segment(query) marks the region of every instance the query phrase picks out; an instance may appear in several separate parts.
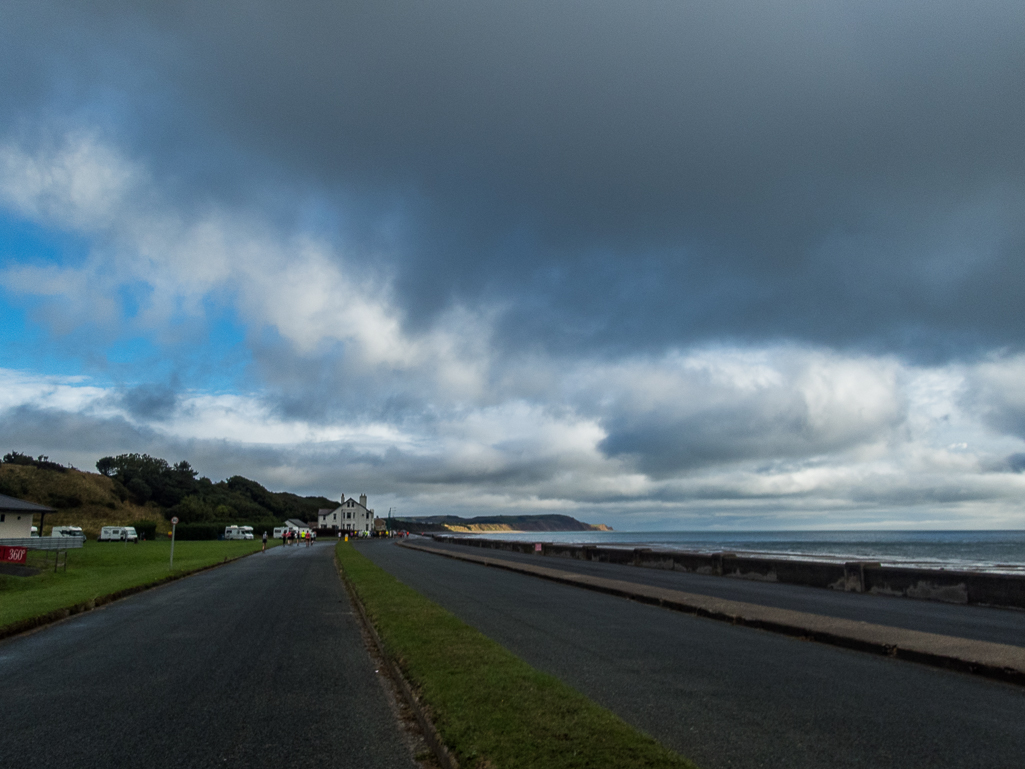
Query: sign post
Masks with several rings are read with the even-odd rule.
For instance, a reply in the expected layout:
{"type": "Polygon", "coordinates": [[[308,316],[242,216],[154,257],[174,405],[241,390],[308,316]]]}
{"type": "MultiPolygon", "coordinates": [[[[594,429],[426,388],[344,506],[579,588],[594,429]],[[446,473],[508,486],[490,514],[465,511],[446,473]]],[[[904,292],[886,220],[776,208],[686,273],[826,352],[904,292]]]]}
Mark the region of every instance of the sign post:
{"type": "Polygon", "coordinates": [[[174,549],[176,526],[179,520],[177,516],[171,518],[172,528],[171,544],[170,555],[170,568],[173,569],[173,561],[174,549]]]}

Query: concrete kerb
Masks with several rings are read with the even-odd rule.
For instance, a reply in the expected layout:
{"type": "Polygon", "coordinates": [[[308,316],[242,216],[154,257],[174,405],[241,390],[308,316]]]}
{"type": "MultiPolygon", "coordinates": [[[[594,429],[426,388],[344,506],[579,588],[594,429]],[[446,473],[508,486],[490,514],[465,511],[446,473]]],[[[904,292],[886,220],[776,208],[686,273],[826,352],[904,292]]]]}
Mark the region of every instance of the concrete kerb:
{"type": "Polygon", "coordinates": [[[68,607],[64,607],[0,627],[0,641],[39,630],[52,624],[58,623],[78,614],[93,610],[144,591],[162,586],[180,579],[223,566],[261,551],[254,552],[232,557],[219,562],[177,574],[173,574],[144,584],[130,587],[94,598],[68,607]]]}
{"type": "Polygon", "coordinates": [[[335,565],[362,625],[372,640],[390,675],[417,719],[429,747],[443,769],[458,769],[458,763],[444,744],[428,714],[399,667],[388,651],[370,619],[362,602],[335,556],[335,565]]]}
{"type": "Polygon", "coordinates": [[[555,582],[626,598],[711,619],[853,650],[871,653],[981,676],[1018,685],[1025,685],[1025,648],[969,639],[959,638],[717,598],[618,580],[607,579],[488,557],[448,551],[406,541],[397,543],[401,546],[451,558],[535,576],[555,582]]]}

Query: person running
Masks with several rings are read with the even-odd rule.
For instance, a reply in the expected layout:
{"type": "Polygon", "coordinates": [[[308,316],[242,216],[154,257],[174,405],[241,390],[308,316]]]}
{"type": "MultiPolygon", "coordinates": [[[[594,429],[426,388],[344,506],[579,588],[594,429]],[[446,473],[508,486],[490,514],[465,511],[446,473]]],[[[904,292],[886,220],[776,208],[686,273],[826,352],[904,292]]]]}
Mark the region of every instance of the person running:
{"type": "Polygon", "coordinates": [[[268,536],[266,529],[262,536],[262,552],[266,551],[268,536]]]}

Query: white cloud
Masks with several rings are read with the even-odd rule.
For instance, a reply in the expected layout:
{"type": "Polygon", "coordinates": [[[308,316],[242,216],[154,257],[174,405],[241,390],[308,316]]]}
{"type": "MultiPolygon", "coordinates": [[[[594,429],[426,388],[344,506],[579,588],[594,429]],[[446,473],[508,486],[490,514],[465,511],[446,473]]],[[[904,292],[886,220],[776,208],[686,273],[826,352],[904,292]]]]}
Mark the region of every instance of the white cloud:
{"type": "Polygon", "coordinates": [[[127,322],[117,311],[118,288],[139,283],[149,287],[136,317],[130,321],[139,330],[158,334],[178,314],[201,316],[208,297],[232,297],[245,320],[254,328],[272,327],[302,356],[314,356],[325,344],[342,343],[354,368],[415,371],[438,387],[461,394],[480,393],[481,359],[486,350],[486,324],[459,308],[444,318],[433,331],[414,337],[402,330],[402,312],[393,302],[386,278],[357,274],[336,247],[305,235],[281,235],[249,214],[213,208],[189,216],[171,207],[145,173],[91,135],[72,135],[57,144],[31,153],[12,141],[0,146],[0,166],[4,174],[0,200],[24,217],[89,237],[94,246],[82,266],[16,265],[0,270],[0,283],[12,291],[52,299],[47,316],[58,332],[90,323],[109,327],[127,322]],[[477,333],[457,340],[452,331],[473,323],[477,333]]]}
{"type": "Polygon", "coordinates": [[[48,226],[81,233],[93,246],[78,266],[12,264],[0,273],[7,290],[46,299],[55,329],[130,326],[159,340],[172,320],[184,315],[203,320],[208,302],[231,302],[254,336],[271,327],[290,348],[299,381],[305,366],[342,355],[343,364],[317,385],[324,400],[347,407],[317,419],[278,407],[265,393],[178,392],[171,417],[142,417],[127,407],[122,391],[105,383],[0,370],[0,421],[13,434],[48,443],[50,455],[87,456],[147,447],[190,452],[215,467],[245,474],[256,456],[263,478],[330,495],[354,483],[418,506],[464,510],[502,508],[591,511],[616,521],[822,521],[921,520],[1025,523],[1021,502],[1025,475],[1011,471],[1006,457],[1025,450],[1025,357],[994,356],[980,363],[923,367],[888,356],[855,355],[795,345],[711,346],[609,360],[553,357],[539,352],[502,359],[491,345],[496,308],[455,308],[422,333],[408,332],[387,276],[356,269],[342,247],[304,233],[282,233],[246,212],[209,207],[197,213],[175,209],[145,170],[93,136],[79,134],[30,152],[12,141],[0,146],[0,201],[13,211],[48,226]],[[120,289],[146,286],[137,316],[124,319],[117,299],[120,289]],[[33,434],[45,414],[50,435],[33,434]]]}

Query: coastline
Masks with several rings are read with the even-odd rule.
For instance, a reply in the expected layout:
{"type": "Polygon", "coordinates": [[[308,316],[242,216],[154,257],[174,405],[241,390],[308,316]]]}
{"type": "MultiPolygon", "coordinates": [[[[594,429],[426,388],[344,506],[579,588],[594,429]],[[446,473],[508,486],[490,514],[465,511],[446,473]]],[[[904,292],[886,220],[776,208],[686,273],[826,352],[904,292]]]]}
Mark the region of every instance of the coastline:
{"type": "Polygon", "coordinates": [[[841,564],[852,561],[868,561],[889,567],[944,571],[948,570],[1019,575],[1025,574],[1025,530],[907,531],[794,531],[682,532],[586,532],[576,531],[554,532],[475,532],[458,534],[470,538],[494,539],[502,542],[540,543],[556,546],[593,546],[631,551],[640,547],[704,557],[721,553],[750,558],[841,564]]]}

